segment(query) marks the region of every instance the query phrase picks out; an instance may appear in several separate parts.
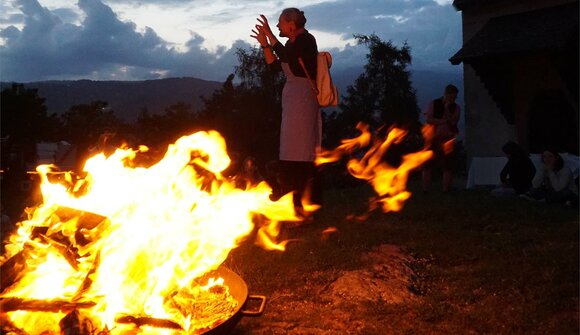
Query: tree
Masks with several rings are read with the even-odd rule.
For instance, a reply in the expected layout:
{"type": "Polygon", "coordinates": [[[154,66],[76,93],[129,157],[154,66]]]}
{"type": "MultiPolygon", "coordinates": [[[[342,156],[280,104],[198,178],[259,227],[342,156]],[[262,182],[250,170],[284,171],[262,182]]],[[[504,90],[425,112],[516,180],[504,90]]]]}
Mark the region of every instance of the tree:
{"type": "MultiPolygon", "coordinates": [[[[2,90],[0,99],[1,139],[1,167],[3,171],[1,181],[2,206],[11,217],[17,218],[21,213],[32,193],[26,185],[30,185],[31,176],[26,172],[33,169],[36,162],[36,143],[43,141],[53,141],[59,138],[60,132],[60,125],[58,117],[54,114],[48,116],[44,98],[39,97],[37,89],[28,89],[22,84],[13,83],[9,88],[2,90]]],[[[2,227],[3,231],[8,227],[2,227]]]]}
{"type": "Polygon", "coordinates": [[[200,130],[198,123],[198,116],[192,112],[191,105],[181,102],[170,106],[165,109],[164,114],[160,115],[155,114],[151,115],[145,108],[141,113],[138,118],[137,122],[134,127],[134,132],[139,135],[139,144],[144,144],[150,146],[164,147],[169,144],[175,142],[179,137],[188,135],[196,130],[200,130]]]}
{"type": "Polygon", "coordinates": [[[331,128],[331,132],[326,137],[326,144],[335,145],[342,138],[352,136],[352,133],[339,131],[343,129],[352,131],[360,120],[374,127],[383,126],[389,127],[394,125],[406,128],[417,128],[418,124],[419,109],[417,105],[416,93],[411,84],[409,72],[407,68],[411,63],[410,49],[406,43],[400,48],[395,47],[391,42],[384,42],[377,35],[354,35],[359,44],[364,44],[368,47],[367,62],[364,68],[364,72],[355,80],[354,84],[347,87],[347,91],[339,105],[341,112],[328,115],[326,129],[331,128]]]}
{"type": "Polygon", "coordinates": [[[280,103],[281,99],[281,94],[284,83],[284,79],[280,72],[274,72],[269,69],[269,65],[265,62],[260,49],[254,48],[247,50],[239,48],[236,53],[240,64],[235,67],[235,74],[241,79],[240,87],[249,90],[257,90],[269,98],[273,98],[276,102],[280,103]]]}
{"type": "Polygon", "coordinates": [[[228,76],[221,89],[217,91],[209,98],[204,98],[204,108],[198,121],[206,127],[219,131],[226,140],[230,152],[242,159],[247,156],[254,156],[261,163],[272,159],[276,159],[279,141],[279,130],[281,119],[281,93],[284,81],[281,74],[270,70],[264,60],[260,50],[254,47],[248,50],[238,49],[236,53],[240,64],[235,68],[235,73],[228,76]],[[236,76],[240,78],[240,83],[236,85],[233,80],[236,76]]]}
{"type": "Polygon", "coordinates": [[[107,102],[101,101],[95,101],[89,104],[74,105],[61,116],[63,127],[62,133],[64,139],[77,146],[78,163],[83,164],[87,154],[94,147],[98,146],[103,135],[116,133],[122,125],[120,120],[114,115],[114,111],[109,108],[107,102]]]}
{"type": "Polygon", "coordinates": [[[13,83],[10,88],[7,88],[2,91],[0,100],[1,104],[0,110],[2,147],[2,163],[3,167],[10,162],[4,156],[12,153],[20,157],[20,161],[19,165],[24,165],[24,163],[33,163],[35,160],[35,144],[41,141],[52,141],[57,139],[59,135],[60,123],[56,114],[48,115],[44,98],[38,97],[38,89],[28,89],[22,84],[13,83]]]}

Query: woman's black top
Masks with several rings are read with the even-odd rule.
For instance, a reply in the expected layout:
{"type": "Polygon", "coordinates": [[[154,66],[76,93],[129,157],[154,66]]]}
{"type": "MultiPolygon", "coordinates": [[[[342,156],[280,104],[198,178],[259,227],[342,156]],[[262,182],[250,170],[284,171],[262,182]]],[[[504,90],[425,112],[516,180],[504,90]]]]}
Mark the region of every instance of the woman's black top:
{"type": "Polygon", "coordinates": [[[270,64],[273,70],[277,71],[281,71],[281,62],[288,63],[291,70],[294,75],[300,77],[306,77],[301,65],[298,61],[298,57],[302,59],[309,74],[311,79],[316,80],[317,62],[317,57],[318,51],[316,41],[313,35],[306,31],[305,32],[297,36],[294,42],[287,41],[285,45],[277,43],[272,47],[278,58],[276,61],[270,64]]]}

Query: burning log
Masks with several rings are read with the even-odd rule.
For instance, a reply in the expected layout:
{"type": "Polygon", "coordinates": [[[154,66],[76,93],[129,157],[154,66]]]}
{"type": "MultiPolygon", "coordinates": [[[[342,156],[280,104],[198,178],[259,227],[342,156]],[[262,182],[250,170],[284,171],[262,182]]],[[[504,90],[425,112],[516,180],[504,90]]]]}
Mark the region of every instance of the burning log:
{"type": "MultiPolygon", "coordinates": [[[[1,264],[0,269],[0,292],[2,292],[16,282],[21,279],[26,272],[31,270],[27,260],[32,252],[38,247],[34,243],[25,242],[23,249],[18,252],[1,264]]],[[[80,257],[74,247],[66,245],[48,236],[44,235],[46,231],[45,227],[36,227],[31,234],[31,238],[39,240],[41,243],[49,245],[60,254],[70,264],[73,269],[78,270],[78,257],[80,257]]]]}
{"type": "Polygon", "coordinates": [[[146,317],[124,316],[120,316],[115,319],[115,322],[122,324],[133,324],[138,327],[145,326],[150,326],[158,328],[174,329],[179,330],[183,330],[183,328],[178,324],[170,320],[154,318],[152,317],[146,317]]]}
{"type": "MultiPolygon", "coordinates": [[[[30,270],[30,267],[27,261],[31,252],[38,247],[33,244],[27,242],[22,249],[7,260],[0,266],[0,292],[2,292],[16,282],[21,279],[26,272],[30,270]]],[[[35,229],[30,237],[39,239],[42,243],[51,245],[51,247],[58,251],[71,266],[76,270],[78,270],[78,263],[77,259],[79,256],[75,249],[57,241],[41,233],[42,229],[38,230],[35,229]]]]}
{"type": "Polygon", "coordinates": [[[74,218],[78,219],[77,227],[80,229],[93,229],[108,218],[95,213],[83,211],[76,209],[68,207],[60,207],[56,210],[55,215],[63,222],[69,221],[74,218]]]}
{"type": "Polygon", "coordinates": [[[15,326],[8,318],[6,314],[0,313],[0,334],[6,334],[23,335],[27,335],[29,334],[25,331],[15,326]]]}
{"type": "Polygon", "coordinates": [[[94,281],[90,278],[96,271],[100,263],[100,253],[97,253],[94,260],[92,267],[86,275],[83,281],[75,294],[72,299],[72,301],[76,301],[82,298],[83,294],[90,288],[93,282],[94,281]]]}
{"type": "MultiPolygon", "coordinates": [[[[95,334],[95,327],[89,318],[83,316],[78,310],[74,310],[67,314],[64,318],[60,320],[59,325],[61,330],[61,334],[65,335],[86,334],[95,334]]],[[[97,334],[110,334],[107,330],[103,331],[97,334]]]]}
{"type": "Polygon", "coordinates": [[[78,270],[78,261],[77,259],[81,256],[77,252],[76,248],[59,242],[54,239],[42,234],[37,235],[43,243],[49,244],[53,248],[58,251],[59,254],[62,255],[65,260],[70,264],[73,269],[78,270]]]}
{"type": "MultiPolygon", "coordinates": [[[[254,223],[250,219],[251,213],[260,213],[271,220],[268,237],[276,237],[280,229],[279,221],[297,220],[290,196],[275,203],[269,200],[270,188],[264,183],[241,191],[221,174],[230,163],[224,140],[215,130],[184,136],[169,148],[163,159],[147,168],[133,162],[138,153],[146,152],[147,148],[141,147],[137,150],[120,148],[110,155],[97,154],[85,163],[86,178],[69,174],[50,175],[54,168],[44,165],[38,167],[44,204],[33,209],[26,220],[18,223],[19,229],[10,237],[6,256],[0,258],[4,293],[0,295],[0,318],[3,314],[15,327],[24,330],[16,334],[57,334],[60,330],[61,334],[109,334],[108,330],[89,328],[112,323],[111,316],[116,317],[118,328],[130,328],[133,332],[148,326],[182,331],[186,328],[209,329],[234,315],[237,305],[245,303],[221,288],[195,283],[179,294],[172,291],[217,267],[227,259],[228,254],[252,231],[254,223]],[[156,314],[143,315],[145,301],[156,314]],[[106,217],[95,213],[106,213],[106,217]]],[[[270,239],[262,245],[278,251],[284,247],[270,239]]],[[[246,296],[244,281],[233,285],[246,296]]]]}
{"type": "Polygon", "coordinates": [[[75,241],[78,246],[84,246],[92,242],[91,238],[87,237],[89,231],[93,231],[93,235],[96,230],[101,230],[105,228],[108,218],[104,216],[95,213],[83,211],[68,207],[60,207],[56,210],[55,214],[61,222],[66,222],[75,219],[77,220],[76,225],[77,230],[74,236],[75,241]]]}
{"type": "Polygon", "coordinates": [[[97,304],[89,301],[85,302],[72,302],[64,300],[49,300],[25,299],[13,297],[4,297],[0,299],[0,312],[5,313],[15,311],[29,311],[52,312],[65,312],[72,311],[76,309],[92,308],[97,304]]]}
{"type": "Polygon", "coordinates": [[[26,256],[28,250],[24,249],[19,252],[13,256],[0,266],[0,288],[2,292],[8,287],[17,281],[24,275],[26,266],[26,256]]]}

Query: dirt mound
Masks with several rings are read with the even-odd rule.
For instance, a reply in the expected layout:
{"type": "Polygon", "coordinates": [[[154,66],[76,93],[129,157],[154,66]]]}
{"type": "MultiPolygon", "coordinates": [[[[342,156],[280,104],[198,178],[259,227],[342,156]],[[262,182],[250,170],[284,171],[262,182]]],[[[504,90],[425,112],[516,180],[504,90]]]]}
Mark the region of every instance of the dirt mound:
{"type": "Polygon", "coordinates": [[[414,259],[406,254],[398,247],[394,245],[382,245],[375,250],[363,255],[363,262],[368,266],[363,269],[343,272],[339,278],[329,286],[328,291],[322,297],[329,299],[335,304],[339,304],[345,301],[352,302],[359,301],[362,303],[377,303],[398,304],[413,301],[417,297],[412,291],[412,281],[415,275],[410,265],[414,259]]]}
{"type": "Polygon", "coordinates": [[[249,320],[243,319],[234,334],[303,334],[316,335],[339,334],[382,334],[385,330],[383,321],[368,317],[373,314],[369,310],[388,305],[405,304],[419,299],[412,289],[414,275],[411,265],[415,260],[396,245],[382,245],[372,251],[363,255],[361,261],[364,268],[350,271],[318,271],[308,274],[308,285],[296,287],[274,293],[270,298],[265,312],[259,319],[249,320]]]}

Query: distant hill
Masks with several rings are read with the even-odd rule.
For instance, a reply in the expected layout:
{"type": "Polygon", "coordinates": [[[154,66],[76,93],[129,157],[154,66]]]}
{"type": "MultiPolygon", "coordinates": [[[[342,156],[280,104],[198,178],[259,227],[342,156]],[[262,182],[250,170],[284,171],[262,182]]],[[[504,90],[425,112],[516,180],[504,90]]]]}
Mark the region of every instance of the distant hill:
{"type": "MultiPolygon", "coordinates": [[[[221,87],[222,83],[187,77],[140,81],[97,81],[87,80],[65,81],[47,81],[24,83],[25,88],[37,88],[39,96],[46,99],[45,103],[49,113],[61,114],[72,106],[80,104],[88,104],[94,101],[99,100],[107,102],[116,115],[126,121],[131,122],[136,120],[142,109],[146,108],[151,114],[162,114],[167,107],[180,102],[190,104],[194,112],[204,107],[200,96],[210,97],[215,90],[221,87]]],[[[3,89],[11,83],[2,83],[3,89]]]]}
{"type": "MultiPolygon", "coordinates": [[[[171,105],[181,102],[191,104],[193,112],[199,110],[204,106],[199,96],[210,97],[213,92],[221,87],[223,83],[189,77],[139,81],[94,81],[88,80],[66,81],[48,81],[25,83],[25,87],[38,89],[39,96],[45,98],[49,113],[55,113],[59,114],[78,104],[87,104],[97,100],[106,101],[119,117],[129,122],[135,121],[143,108],[147,108],[150,113],[163,113],[165,109],[171,105]]],[[[463,83],[461,73],[457,72],[413,71],[411,75],[412,84],[417,91],[418,104],[422,110],[431,99],[441,96],[444,86],[449,83],[455,84],[461,90],[457,101],[463,108],[463,83]]],[[[333,79],[338,88],[341,95],[346,94],[346,89],[363,71],[362,66],[332,70],[333,79]]],[[[5,88],[10,83],[2,83],[0,87],[5,88]]]]}

